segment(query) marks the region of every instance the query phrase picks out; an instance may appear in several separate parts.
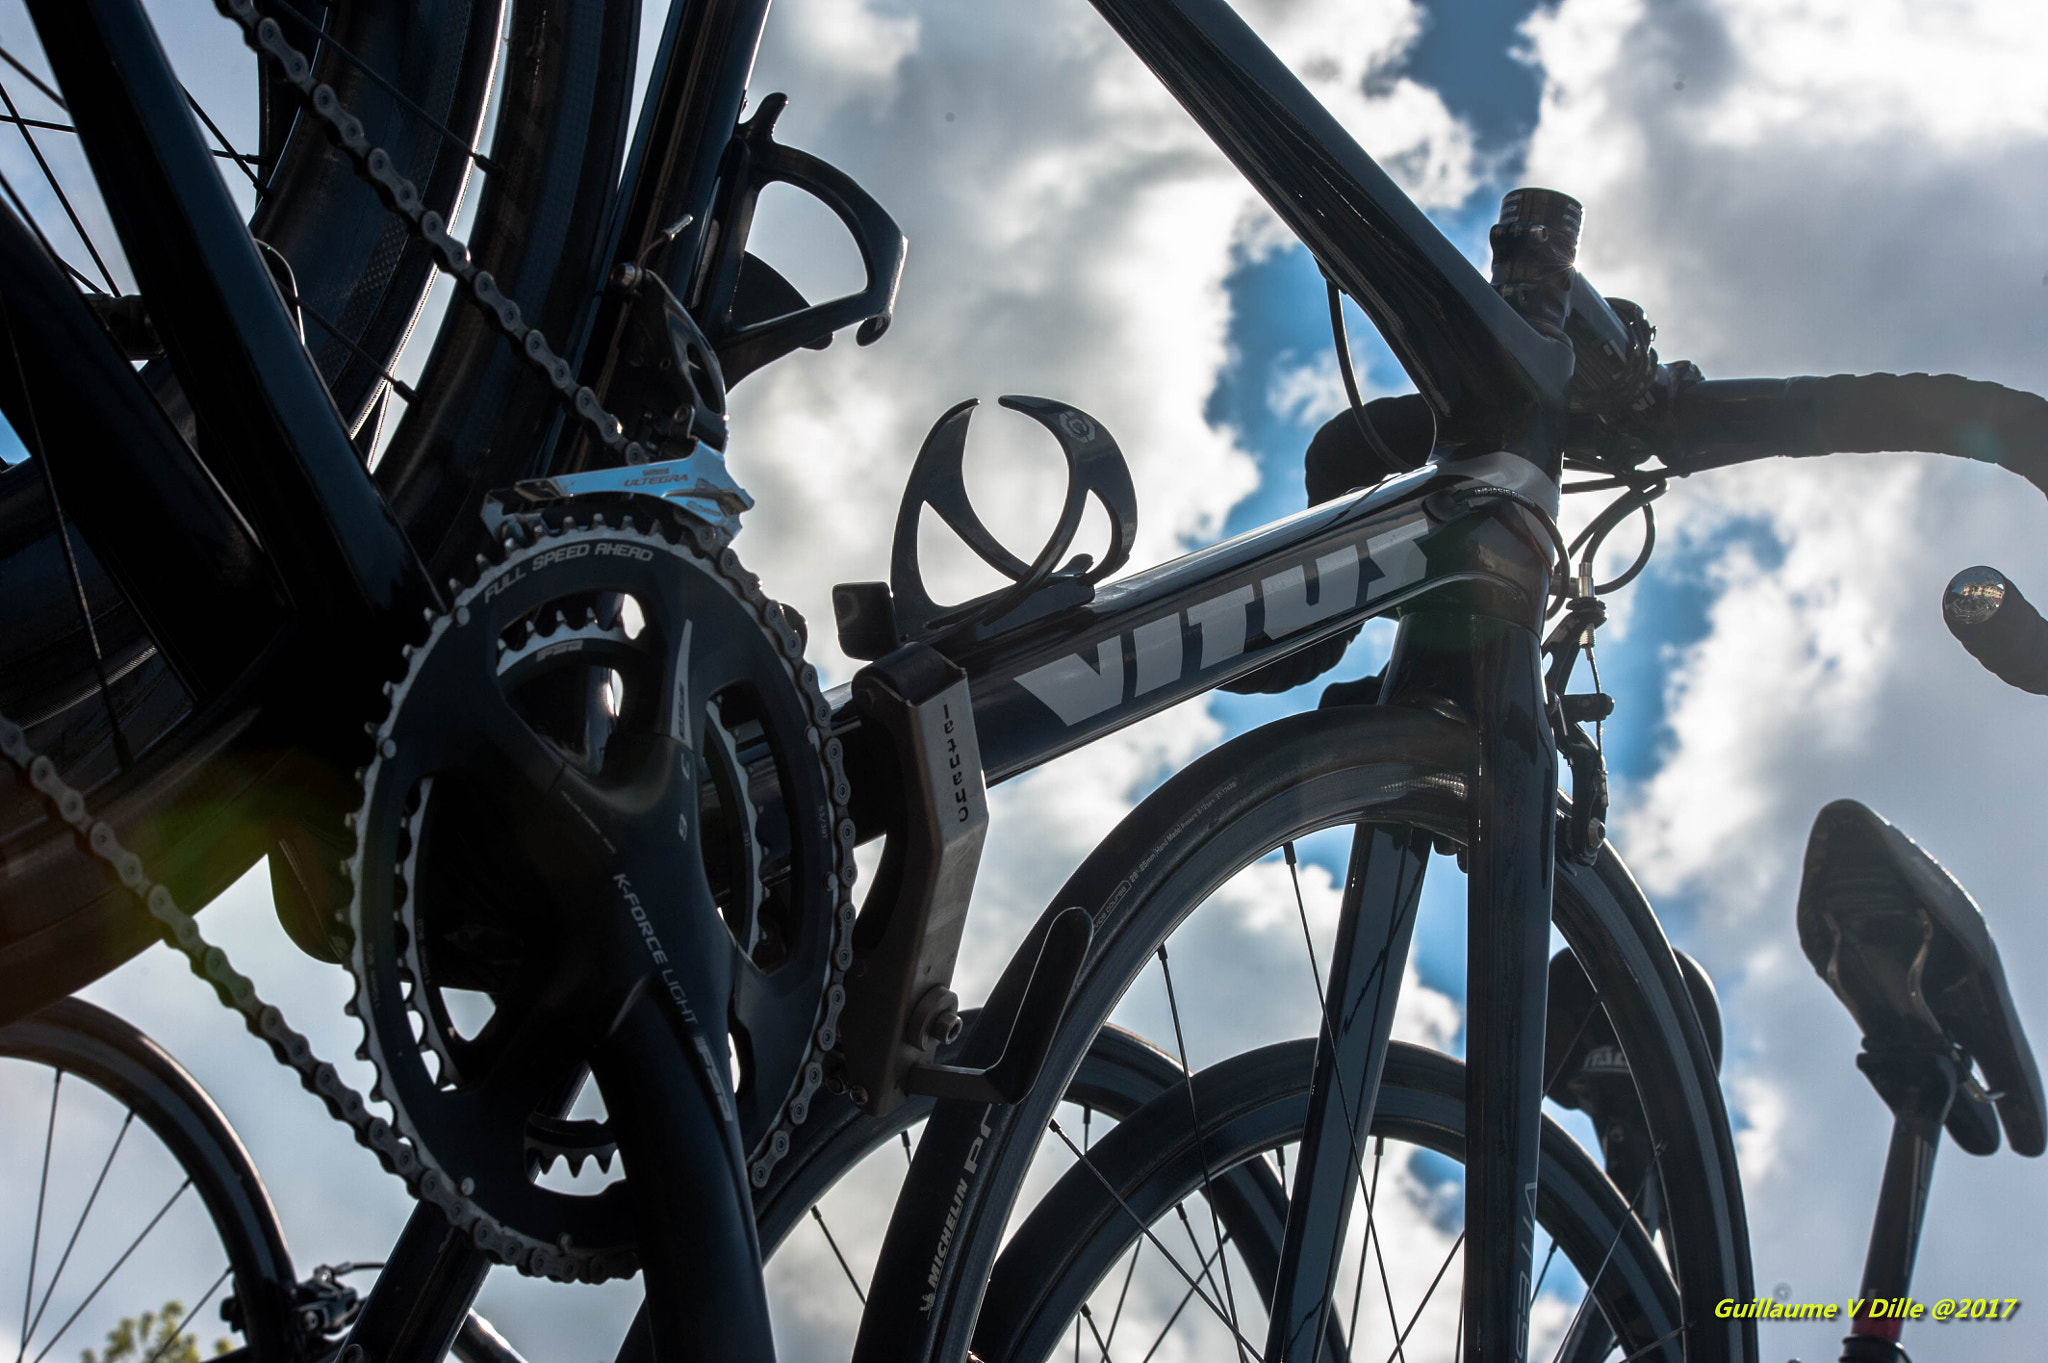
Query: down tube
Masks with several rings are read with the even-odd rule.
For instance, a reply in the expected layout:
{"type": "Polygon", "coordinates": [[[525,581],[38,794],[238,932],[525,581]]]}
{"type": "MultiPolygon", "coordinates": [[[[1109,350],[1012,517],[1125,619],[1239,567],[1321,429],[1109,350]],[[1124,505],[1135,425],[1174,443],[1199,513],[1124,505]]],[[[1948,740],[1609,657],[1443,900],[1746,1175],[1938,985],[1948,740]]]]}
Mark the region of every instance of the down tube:
{"type": "MultiPolygon", "coordinates": [[[[1316,508],[1100,588],[1094,601],[1005,631],[991,639],[941,645],[970,676],[978,740],[988,781],[1003,781],[1375,615],[1453,586],[1469,604],[1516,619],[1536,619],[1540,612],[1541,570],[1531,577],[1527,542],[1490,514],[1441,523],[1423,509],[1424,494],[1454,481],[1429,469],[1346,503],[1316,508]]],[[[865,740],[850,741],[850,765],[865,765],[865,740]]]]}

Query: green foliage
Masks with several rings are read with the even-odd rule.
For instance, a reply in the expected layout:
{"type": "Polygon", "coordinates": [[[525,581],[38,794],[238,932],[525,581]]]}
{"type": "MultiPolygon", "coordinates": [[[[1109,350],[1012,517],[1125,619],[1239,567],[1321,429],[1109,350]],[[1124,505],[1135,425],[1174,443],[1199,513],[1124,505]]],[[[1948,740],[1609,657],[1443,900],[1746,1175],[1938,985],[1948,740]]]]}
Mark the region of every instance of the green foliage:
{"type": "MultiPolygon", "coordinates": [[[[84,1349],[80,1363],[201,1363],[202,1356],[198,1339],[187,1328],[186,1312],[181,1302],[171,1298],[157,1311],[144,1311],[138,1316],[123,1317],[107,1335],[105,1352],[84,1349]]],[[[216,1338],[211,1352],[216,1356],[227,1353],[232,1345],[227,1338],[216,1338]]]]}

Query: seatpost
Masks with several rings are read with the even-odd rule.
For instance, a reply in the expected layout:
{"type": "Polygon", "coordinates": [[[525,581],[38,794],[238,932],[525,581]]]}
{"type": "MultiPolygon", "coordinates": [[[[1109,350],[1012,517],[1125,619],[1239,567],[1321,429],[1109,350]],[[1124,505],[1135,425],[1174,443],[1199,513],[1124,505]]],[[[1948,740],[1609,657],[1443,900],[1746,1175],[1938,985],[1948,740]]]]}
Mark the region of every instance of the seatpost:
{"type": "Polygon", "coordinates": [[[1842,1363],[1903,1363],[1905,1355],[1898,1342],[1931,1183],[1932,1171],[1944,1123],[1962,1078],[1955,1059],[1945,1051],[1917,1048],[1908,1050],[1862,1052],[1856,1061],[1894,1113],[1894,1123],[1859,1294],[1862,1303],[1843,1342],[1842,1363]]]}

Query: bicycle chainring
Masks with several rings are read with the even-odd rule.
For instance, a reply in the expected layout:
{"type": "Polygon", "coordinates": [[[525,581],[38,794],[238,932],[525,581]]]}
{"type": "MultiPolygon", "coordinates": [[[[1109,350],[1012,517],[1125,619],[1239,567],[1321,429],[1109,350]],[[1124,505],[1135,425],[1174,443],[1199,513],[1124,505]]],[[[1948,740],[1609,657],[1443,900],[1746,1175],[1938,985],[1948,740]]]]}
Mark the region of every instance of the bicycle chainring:
{"type": "Polygon", "coordinates": [[[609,1167],[615,1144],[604,1120],[567,1118],[591,1057],[635,990],[654,988],[708,1027],[723,1017],[736,1064],[735,1109],[752,1182],[763,1185],[821,1084],[851,961],[852,831],[838,741],[825,736],[829,713],[792,616],[764,595],[714,529],[646,504],[579,500],[508,523],[508,550],[434,622],[392,695],[353,822],[352,1003],[383,1100],[424,1166],[415,1187],[496,1259],[532,1274],[597,1282],[635,1270],[630,1157],[620,1180],[592,1192],[542,1181],[557,1160],[609,1167]]]}

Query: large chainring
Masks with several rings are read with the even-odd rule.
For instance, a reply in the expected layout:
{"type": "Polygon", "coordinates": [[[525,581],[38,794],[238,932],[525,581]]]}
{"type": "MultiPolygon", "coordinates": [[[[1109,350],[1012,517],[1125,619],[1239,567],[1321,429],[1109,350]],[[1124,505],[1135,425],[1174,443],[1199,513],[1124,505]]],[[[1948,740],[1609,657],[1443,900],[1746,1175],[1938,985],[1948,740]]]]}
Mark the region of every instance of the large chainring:
{"type": "Polygon", "coordinates": [[[851,947],[852,831],[838,742],[825,736],[829,713],[792,616],[762,594],[718,533],[680,514],[611,504],[612,524],[583,501],[510,523],[508,550],[435,621],[392,693],[354,823],[351,972],[376,1090],[425,1165],[417,1189],[495,1258],[532,1274],[597,1281],[635,1270],[630,1150],[621,1180],[593,1192],[543,1184],[554,1162],[609,1164],[615,1146],[605,1121],[565,1117],[610,1029],[640,990],[659,993],[714,1086],[728,1086],[751,1181],[763,1184],[822,1081],[821,1055],[833,1045],[851,947]]]}

